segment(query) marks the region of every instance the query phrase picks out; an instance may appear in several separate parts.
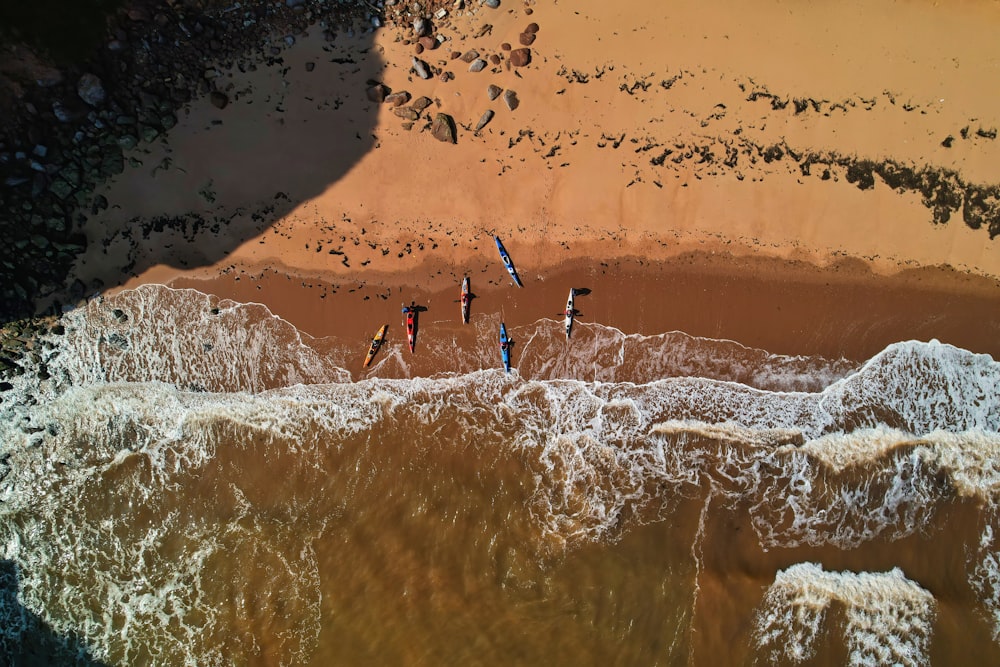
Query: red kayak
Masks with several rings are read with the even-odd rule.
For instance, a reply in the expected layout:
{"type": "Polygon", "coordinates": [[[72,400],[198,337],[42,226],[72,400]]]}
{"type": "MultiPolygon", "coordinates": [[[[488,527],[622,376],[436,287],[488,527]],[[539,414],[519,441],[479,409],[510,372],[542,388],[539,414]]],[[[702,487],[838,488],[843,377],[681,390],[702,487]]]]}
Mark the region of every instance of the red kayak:
{"type": "Polygon", "coordinates": [[[409,307],[405,306],[403,307],[402,312],[406,317],[405,323],[409,348],[412,354],[414,352],[415,346],[417,327],[417,310],[415,305],[411,304],[409,307]]]}

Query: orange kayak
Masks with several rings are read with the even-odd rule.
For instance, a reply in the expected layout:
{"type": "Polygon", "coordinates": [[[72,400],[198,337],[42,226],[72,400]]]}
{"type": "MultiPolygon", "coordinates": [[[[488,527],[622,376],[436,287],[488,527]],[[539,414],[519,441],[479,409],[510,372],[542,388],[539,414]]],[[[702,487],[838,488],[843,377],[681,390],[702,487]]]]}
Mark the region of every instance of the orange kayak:
{"type": "Polygon", "coordinates": [[[376,334],[373,339],[363,365],[366,369],[369,366],[375,355],[384,341],[388,326],[389,325],[383,325],[376,334]]]}

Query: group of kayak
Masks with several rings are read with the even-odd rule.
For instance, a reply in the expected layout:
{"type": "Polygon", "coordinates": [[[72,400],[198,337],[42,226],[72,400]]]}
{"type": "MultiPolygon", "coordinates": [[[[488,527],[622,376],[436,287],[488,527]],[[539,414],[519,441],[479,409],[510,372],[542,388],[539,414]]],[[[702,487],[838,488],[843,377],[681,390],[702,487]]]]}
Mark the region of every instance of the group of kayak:
{"type": "MultiPolygon", "coordinates": [[[[402,311],[405,318],[408,345],[412,354],[415,349],[417,330],[417,313],[421,309],[412,302],[410,306],[403,306],[402,311]]],[[[501,320],[499,332],[500,349],[502,361],[505,371],[509,372],[511,367],[510,348],[512,342],[507,333],[505,323],[501,320]]],[[[472,297],[469,276],[464,276],[461,286],[461,315],[463,323],[469,323],[472,297]]],[[[509,255],[498,236],[494,237],[500,256],[514,283],[519,287],[524,286],[509,255]]],[[[372,340],[363,365],[367,369],[383,343],[389,326],[384,324],[378,331],[372,340]]],[[[571,288],[564,313],[566,338],[570,338],[575,312],[574,301],[576,290],[571,288]]]]}

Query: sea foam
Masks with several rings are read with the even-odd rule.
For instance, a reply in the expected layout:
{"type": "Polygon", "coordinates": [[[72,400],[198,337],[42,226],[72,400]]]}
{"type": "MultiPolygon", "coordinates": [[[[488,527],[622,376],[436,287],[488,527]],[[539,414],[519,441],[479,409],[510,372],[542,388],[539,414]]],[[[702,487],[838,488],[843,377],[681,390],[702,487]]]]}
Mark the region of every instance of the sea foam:
{"type": "Polygon", "coordinates": [[[928,650],[936,614],[936,603],[931,593],[904,576],[898,568],[885,573],[828,572],[814,563],[800,563],[778,573],[758,609],[755,634],[757,647],[765,652],[771,662],[803,663],[814,656],[818,639],[822,633],[835,631],[828,618],[834,602],[843,606],[844,621],[838,643],[846,644],[848,664],[870,666],[890,664],[923,665],[929,662],[928,650]]]}
{"type": "MultiPolygon", "coordinates": [[[[66,314],[64,335],[50,337],[41,357],[50,379],[28,372],[14,379],[1,407],[0,552],[23,565],[25,605],[61,632],[78,633],[98,648],[120,645],[107,628],[133,624],[155,634],[145,644],[180,651],[193,663],[213,664],[232,647],[222,644],[199,646],[195,627],[215,623],[212,601],[200,584],[228,553],[245,550],[281,574],[267,584],[307,610],[319,604],[310,582],[318,569],[309,541],[323,526],[314,520],[290,535],[282,525],[260,523],[265,500],[250,498],[236,467],[213,493],[231,500],[232,516],[219,527],[197,512],[161,511],[166,496],[183,508],[185,487],[236,452],[248,457],[279,457],[301,483],[288,487],[288,512],[305,506],[327,472],[321,460],[350,440],[378,446],[382,430],[406,428],[414,440],[472,452],[508,452],[523,468],[531,496],[528,511],[543,538],[562,548],[618,539],[633,525],[664,520],[686,499],[702,498],[726,509],[746,512],[763,549],[801,545],[852,547],[877,538],[898,539],[931,526],[939,507],[960,495],[997,508],[1000,411],[995,400],[1000,366],[990,358],[938,343],[898,342],[842,376],[824,361],[806,360],[799,378],[739,383],[721,362],[708,377],[679,374],[642,381],[587,380],[579,368],[549,366],[544,378],[495,370],[493,330],[483,331],[483,366],[442,376],[349,382],[337,355],[260,307],[221,303],[198,293],[149,287],[66,314]],[[85,502],[96,489],[105,492],[101,516],[85,502]],[[151,566],[141,580],[131,574],[135,561],[151,566]],[[767,388],[767,384],[817,387],[810,391],[767,388]],[[99,599],[108,608],[95,618],[89,611],[99,599]],[[138,516],[149,522],[143,530],[126,526],[138,516]],[[163,563],[149,563],[155,553],[171,554],[163,563]]],[[[987,608],[997,614],[995,520],[990,518],[968,574],[987,608]]],[[[642,356],[626,342],[604,355],[608,369],[588,367],[598,377],[630,376],[621,366],[642,356]]],[[[806,608],[792,574],[775,582],[774,606],[806,608]]],[[[822,580],[820,601],[843,596],[856,580],[806,572],[822,580]]],[[[541,349],[550,322],[541,321],[514,336],[541,349]]],[[[307,653],[315,630],[307,630],[282,649],[289,658],[307,653]]],[[[922,633],[915,644],[892,648],[891,659],[924,654],[922,633]]],[[[681,365],[635,362],[634,378],[681,365]]],[[[710,349],[745,354],[737,345],[700,340],[709,365],[710,349]]],[[[126,661],[143,660],[142,641],[119,650],[126,661]]],[[[776,375],[774,360],[761,353],[758,377],[776,375]]],[[[592,325],[575,330],[581,343],[603,331],[592,325]]],[[[864,663],[872,650],[861,639],[852,652],[864,663]]],[[[921,623],[929,617],[902,605],[921,623]]],[[[887,594],[892,610],[903,599],[887,594]]]]}

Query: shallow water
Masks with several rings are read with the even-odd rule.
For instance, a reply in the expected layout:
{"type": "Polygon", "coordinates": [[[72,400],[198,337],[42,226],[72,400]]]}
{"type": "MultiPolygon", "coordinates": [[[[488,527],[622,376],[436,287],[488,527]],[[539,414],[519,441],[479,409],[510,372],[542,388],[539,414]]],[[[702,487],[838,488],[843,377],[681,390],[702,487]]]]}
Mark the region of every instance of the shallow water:
{"type": "Polygon", "coordinates": [[[769,664],[948,664],[971,657],[1000,660],[1000,562],[996,509],[1000,486],[1000,365],[989,357],[933,342],[897,342],[863,364],[815,357],[787,357],[672,331],[644,338],[596,324],[577,323],[569,345],[555,319],[513,328],[515,373],[500,371],[495,318],[480,315],[453,336],[426,337],[416,356],[441,372],[418,378],[404,341],[390,339],[366,380],[354,376],[366,346],[305,336],[258,305],[229,303],[194,291],[149,286],[100,300],[64,316],[65,331],[42,354],[50,380],[23,377],[3,396],[0,549],[17,573],[17,597],[0,595],[3,656],[19,656],[35,627],[23,619],[36,616],[60,637],[76,637],[94,658],[108,664],[769,664]]]}

